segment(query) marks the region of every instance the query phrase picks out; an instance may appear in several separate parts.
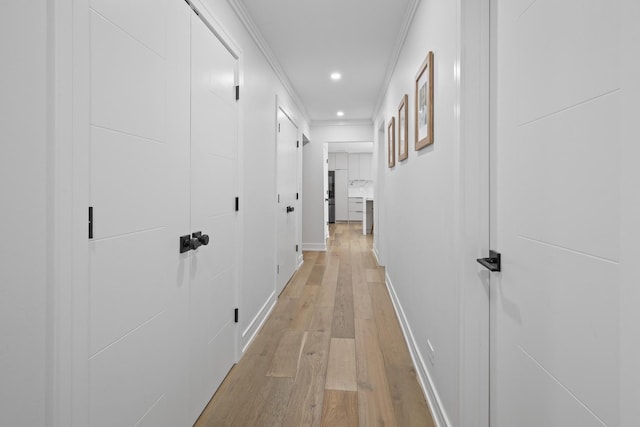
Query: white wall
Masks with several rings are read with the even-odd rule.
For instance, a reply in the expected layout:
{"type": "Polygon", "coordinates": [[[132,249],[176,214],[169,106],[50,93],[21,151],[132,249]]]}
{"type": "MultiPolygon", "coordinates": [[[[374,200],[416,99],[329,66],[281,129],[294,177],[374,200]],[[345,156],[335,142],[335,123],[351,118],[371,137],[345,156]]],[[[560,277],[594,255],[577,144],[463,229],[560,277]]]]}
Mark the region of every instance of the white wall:
{"type": "Polygon", "coordinates": [[[312,250],[318,250],[325,246],[324,237],[324,229],[325,225],[323,204],[325,199],[323,183],[323,144],[329,143],[372,142],[373,138],[371,124],[367,122],[351,122],[345,121],[338,123],[328,123],[312,124],[311,131],[312,135],[311,143],[304,147],[303,192],[304,196],[303,215],[303,249],[312,250]]]}
{"type": "Polygon", "coordinates": [[[2,63],[2,78],[0,82],[0,182],[1,217],[0,230],[0,338],[0,426],[18,425],[43,426],[47,417],[47,397],[49,352],[47,343],[49,310],[47,287],[49,268],[47,252],[51,230],[46,226],[51,213],[49,201],[49,187],[48,118],[49,87],[48,41],[48,1],[36,0],[29,2],[5,2],[0,13],[0,56],[2,63]]]}
{"type": "Polygon", "coordinates": [[[376,192],[384,194],[384,201],[377,209],[382,236],[376,239],[376,251],[383,254],[388,282],[415,351],[418,373],[426,384],[427,395],[440,420],[451,425],[482,425],[487,422],[488,312],[487,284],[479,279],[475,259],[482,254],[482,245],[488,245],[488,218],[481,208],[488,209],[488,197],[482,206],[479,186],[488,183],[488,171],[482,168],[478,152],[488,148],[488,128],[484,128],[485,138],[481,136],[480,117],[472,118],[480,109],[478,22],[469,23],[461,8],[477,19],[479,2],[471,2],[476,9],[471,11],[465,1],[432,0],[420,2],[373,128],[376,136],[376,164],[383,165],[376,192]],[[434,144],[419,151],[414,151],[415,76],[428,51],[434,51],[434,144]],[[391,117],[397,117],[399,103],[406,93],[409,100],[409,158],[391,169],[387,167],[386,130],[391,117]],[[378,130],[382,125],[385,129],[383,145],[378,130]],[[461,86],[468,91],[461,96],[461,86]],[[460,48],[463,42],[469,49],[460,48]],[[431,357],[429,342],[434,351],[431,357]]]}
{"type": "Polygon", "coordinates": [[[311,137],[308,125],[303,115],[246,29],[226,0],[204,0],[211,13],[222,25],[242,50],[241,100],[240,104],[242,127],[241,133],[242,145],[242,189],[240,207],[243,217],[243,274],[240,292],[240,325],[244,335],[241,343],[243,347],[251,337],[261,318],[253,322],[255,316],[267,314],[261,308],[268,308],[270,299],[274,299],[276,258],[275,246],[276,236],[275,202],[276,198],[275,182],[276,142],[276,95],[279,103],[291,114],[298,127],[298,138],[302,142],[302,133],[311,137]]]}

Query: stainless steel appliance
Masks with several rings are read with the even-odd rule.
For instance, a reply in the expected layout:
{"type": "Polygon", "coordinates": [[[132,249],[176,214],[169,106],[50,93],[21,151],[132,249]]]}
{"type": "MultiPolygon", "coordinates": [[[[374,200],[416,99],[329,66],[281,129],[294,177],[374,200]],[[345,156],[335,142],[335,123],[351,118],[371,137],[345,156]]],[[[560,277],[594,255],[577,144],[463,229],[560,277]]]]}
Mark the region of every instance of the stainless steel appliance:
{"type": "Polygon", "coordinates": [[[329,214],[328,223],[335,223],[335,171],[328,171],[328,208],[329,214]]]}

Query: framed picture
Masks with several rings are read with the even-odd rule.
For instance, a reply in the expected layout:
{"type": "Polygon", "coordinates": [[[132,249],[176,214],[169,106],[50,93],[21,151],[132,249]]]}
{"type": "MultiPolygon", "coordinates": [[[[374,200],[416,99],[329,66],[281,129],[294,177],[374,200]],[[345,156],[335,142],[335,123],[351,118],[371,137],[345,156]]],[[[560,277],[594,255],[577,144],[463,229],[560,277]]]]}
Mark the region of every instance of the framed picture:
{"type": "Polygon", "coordinates": [[[388,126],[388,167],[391,168],[395,166],[395,119],[393,116],[388,126]]]}
{"type": "Polygon", "coordinates": [[[415,83],[415,151],[419,150],[433,143],[434,141],[434,115],[433,111],[434,97],[434,73],[433,69],[434,53],[430,51],[427,55],[416,76],[415,83]]]}
{"type": "Polygon", "coordinates": [[[408,159],[408,119],[407,121],[408,114],[408,96],[409,95],[405,94],[398,108],[398,161],[402,161],[408,159]]]}

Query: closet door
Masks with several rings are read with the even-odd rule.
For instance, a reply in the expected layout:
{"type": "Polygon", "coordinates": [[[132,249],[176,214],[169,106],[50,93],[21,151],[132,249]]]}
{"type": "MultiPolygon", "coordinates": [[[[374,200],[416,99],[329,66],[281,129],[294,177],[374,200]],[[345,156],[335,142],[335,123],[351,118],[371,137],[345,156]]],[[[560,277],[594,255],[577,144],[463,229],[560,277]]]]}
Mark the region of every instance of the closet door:
{"type": "Polygon", "coordinates": [[[75,395],[76,401],[86,402],[89,420],[80,424],[94,426],[177,426],[186,424],[186,351],[189,342],[185,337],[189,290],[189,254],[179,254],[178,238],[189,231],[189,185],[190,119],[189,92],[190,10],[186,3],[173,0],[160,0],[147,7],[145,1],[117,2],[106,0],[93,0],[90,7],[91,89],[90,143],[90,204],[93,209],[93,228],[89,243],[88,311],[76,320],[88,319],[87,361],[77,365],[88,384],[88,397],[75,395]]]}
{"type": "Polygon", "coordinates": [[[237,172],[237,132],[238,110],[235,94],[235,80],[237,61],[197,15],[192,13],[191,92],[191,233],[200,232],[208,237],[208,243],[191,252],[191,283],[189,316],[190,330],[190,422],[194,422],[209,401],[235,361],[236,335],[236,325],[234,321],[237,281],[237,215],[235,211],[237,172]]]}

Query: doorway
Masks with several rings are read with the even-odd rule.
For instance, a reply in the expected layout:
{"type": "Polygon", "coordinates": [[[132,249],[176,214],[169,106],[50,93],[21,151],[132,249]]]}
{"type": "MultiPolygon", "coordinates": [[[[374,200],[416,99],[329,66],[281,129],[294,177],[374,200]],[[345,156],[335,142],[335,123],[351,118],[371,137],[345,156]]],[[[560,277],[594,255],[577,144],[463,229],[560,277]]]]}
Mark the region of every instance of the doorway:
{"type": "Polygon", "coordinates": [[[277,111],[277,164],[276,168],[277,190],[277,236],[276,240],[277,254],[277,271],[276,294],[280,294],[296,270],[299,250],[298,237],[298,200],[299,196],[297,179],[298,163],[298,129],[291,117],[280,105],[277,111]]]}

